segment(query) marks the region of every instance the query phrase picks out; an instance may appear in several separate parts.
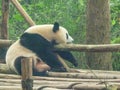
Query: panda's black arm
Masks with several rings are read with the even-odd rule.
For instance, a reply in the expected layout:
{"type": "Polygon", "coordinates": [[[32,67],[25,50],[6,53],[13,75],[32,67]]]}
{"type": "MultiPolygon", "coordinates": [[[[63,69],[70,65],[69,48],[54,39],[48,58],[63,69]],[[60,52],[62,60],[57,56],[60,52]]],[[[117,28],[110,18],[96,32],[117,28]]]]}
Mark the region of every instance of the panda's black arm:
{"type": "Polygon", "coordinates": [[[78,66],[78,62],[77,61],[74,57],[71,52],[67,51],[54,51],[64,59],[70,62],[75,66],[78,66]]]}
{"type": "Polygon", "coordinates": [[[42,53],[45,49],[47,47],[53,48],[52,44],[47,40],[41,36],[37,34],[24,33],[20,38],[20,44],[25,47],[29,49],[38,54],[38,53],[42,53]]]}
{"type": "Polygon", "coordinates": [[[45,60],[46,63],[54,68],[59,67],[63,67],[62,63],[58,60],[57,54],[52,51],[51,49],[47,48],[45,54],[47,55],[44,55],[48,57],[45,57],[46,61],[45,60]]]}

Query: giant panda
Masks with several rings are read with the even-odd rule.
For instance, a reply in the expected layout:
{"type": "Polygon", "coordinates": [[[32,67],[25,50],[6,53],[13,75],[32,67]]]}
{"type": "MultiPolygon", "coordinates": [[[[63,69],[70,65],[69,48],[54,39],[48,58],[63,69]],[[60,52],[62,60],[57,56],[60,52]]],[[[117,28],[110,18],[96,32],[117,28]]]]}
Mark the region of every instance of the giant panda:
{"type": "Polygon", "coordinates": [[[73,55],[68,51],[58,51],[54,50],[54,45],[61,44],[65,44],[70,43],[74,40],[73,39],[69,34],[68,31],[63,27],[58,25],[60,24],[56,22],[54,24],[50,24],[38,25],[33,26],[29,28],[21,35],[20,39],[15,42],[15,43],[10,46],[6,54],[6,63],[10,69],[12,71],[18,74],[21,74],[21,59],[25,57],[32,57],[33,61],[33,75],[46,75],[46,72],[49,70],[53,70],[60,69],[61,71],[65,71],[62,64],[61,63],[58,59],[58,55],[62,58],[69,61],[70,62],[75,66],[77,66],[77,62],[73,55]]]}

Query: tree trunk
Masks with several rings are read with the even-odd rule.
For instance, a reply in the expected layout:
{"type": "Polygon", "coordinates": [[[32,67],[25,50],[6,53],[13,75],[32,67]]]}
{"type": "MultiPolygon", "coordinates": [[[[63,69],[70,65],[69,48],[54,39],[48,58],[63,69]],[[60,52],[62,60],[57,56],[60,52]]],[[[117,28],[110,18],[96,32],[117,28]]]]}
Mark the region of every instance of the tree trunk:
{"type": "MultiPolygon", "coordinates": [[[[86,38],[86,43],[89,44],[109,44],[110,42],[110,13],[109,0],[88,0],[87,5],[87,23],[86,27],[87,25],[86,38]]],[[[108,70],[112,70],[112,69],[111,53],[110,52],[106,52],[102,53],[86,52],[86,58],[88,66],[93,69],[99,69],[108,70]]]]}

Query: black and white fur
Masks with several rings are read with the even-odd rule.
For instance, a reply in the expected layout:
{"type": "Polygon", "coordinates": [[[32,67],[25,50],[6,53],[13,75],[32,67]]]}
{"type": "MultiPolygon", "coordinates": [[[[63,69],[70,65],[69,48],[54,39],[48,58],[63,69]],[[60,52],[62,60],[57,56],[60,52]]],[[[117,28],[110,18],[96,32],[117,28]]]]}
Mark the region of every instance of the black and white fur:
{"type": "Polygon", "coordinates": [[[47,70],[62,69],[63,65],[59,62],[58,58],[57,54],[58,55],[62,58],[69,61],[76,66],[77,66],[77,62],[76,60],[70,52],[64,51],[54,51],[54,50],[53,46],[57,44],[64,44],[69,43],[73,41],[72,37],[69,35],[67,30],[63,27],[59,26],[60,25],[56,22],[55,21],[54,25],[50,24],[46,25],[39,25],[33,26],[27,29],[20,38],[20,39],[16,41],[13,45],[11,45],[7,52],[6,57],[6,62],[9,68],[13,71],[19,74],[21,74],[21,58],[26,57],[32,57],[34,62],[33,67],[33,75],[44,75],[47,70]]]}

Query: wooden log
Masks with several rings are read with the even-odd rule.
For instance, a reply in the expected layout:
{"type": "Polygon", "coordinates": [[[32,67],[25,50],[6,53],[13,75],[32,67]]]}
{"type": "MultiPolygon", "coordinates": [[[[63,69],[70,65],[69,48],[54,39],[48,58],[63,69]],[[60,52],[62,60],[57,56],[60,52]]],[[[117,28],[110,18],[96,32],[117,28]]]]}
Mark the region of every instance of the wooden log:
{"type": "Polygon", "coordinates": [[[69,51],[73,51],[86,52],[119,52],[120,50],[120,44],[108,44],[94,45],[88,45],[74,44],[60,44],[62,45],[57,45],[55,46],[56,50],[61,50],[62,51],[66,50],[69,51]]]}
{"type": "MultiPolygon", "coordinates": [[[[107,88],[114,88],[114,87],[118,89],[107,89],[108,90],[120,90],[120,82],[119,84],[120,79],[111,79],[112,80],[117,80],[117,82],[113,82],[109,81],[110,79],[106,80],[105,78],[104,81],[105,82],[100,82],[99,79],[98,82],[91,82],[91,80],[96,80],[98,79],[88,79],[86,83],[86,80],[85,82],[79,81],[81,82],[77,81],[78,82],[74,81],[75,82],[71,81],[64,81],[66,80],[61,81],[59,80],[60,78],[58,80],[54,77],[52,77],[53,79],[52,80],[48,78],[51,78],[51,77],[44,77],[40,77],[40,79],[37,79],[39,78],[38,76],[34,82],[34,88],[32,89],[37,88],[36,90],[39,90],[41,88],[45,88],[42,90],[47,89],[49,89],[54,88],[52,89],[60,88],[57,90],[62,89],[73,89],[74,87],[74,90],[106,90],[106,86],[105,85],[104,83],[108,84],[107,85],[107,88]],[[45,78],[46,78],[49,80],[45,80],[45,78]],[[44,79],[42,81],[41,78],[42,78],[44,79]],[[56,80],[53,80],[54,78],[56,80]]],[[[12,87],[18,86],[17,87],[17,88],[20,87],[20,79],[16,79],[12,78],[14,79],[0,79],[0,88],[2,87],[2,89],[1,88],[0,90],[4,90],[3,88],[6,88],[8,85],[8,87],[12,85],[12,87]]],[[[61,78],[64,79],[72,79],[70,78],[61,78]]],[[[13,90],[11,88],[11,86],[9,90],[13,90]]],[[[83,80],[85,79],[81,79],[79,80],[83,80]]],[[[78,80],[80,79],[75,79],[78,80]]],[[[19,90],[18,88],[17,90],[19,90]]]]}
{"type": "Polygon", "coordinates": [[[2,18],[1,31],[0,30],[1,35],[0,38],[4,39],[8,39],[8,24],[9,10],[9,0],[2,0],[2,18]]]}
{"type": "MultiPolygon", "coordinates": [[[[55,81],[68,82],[76,82],[87,83],[85,82],[97,83],[102,81],[102,82],[106,81],[104,82],[110,82],[119,83],[120,81],[120,79],[84,79],[72,78],[68,78],[54,77],[45,77],[35,76],[33,77],[35,81],[33,82],[35,83],[39,82],[40,80],[40,82],[45,81],[43,82],[48,81],[55,81]]],[[[2,81],[5,82],[5,81],[8,82],[13,82],[14,83],[20,80],[21,78],[22,77],[18,75],[4,74],[0,74],[0,79],[1,77],[0,82],[2,81]]]]}
{"type": "Polygon", "coordinates": [[[27,13],[22,7],[18,1],[19,0],[10,0],[18,10],[20,13],[28,23],[31,27],[32,26],[36,24],[35,23],[27,13]]]}
{"type": "Polygon", "coordinates": [[[42,87],[38,89],[41,90],[62,90],[60,89],[49,87],[42,87]]]}
{"type": "Polygon", "coordinates": [[[107,88],[104,84],[92,84],[88,83],[90,84],[78,84],[73,86],[72,88],[74,88],[76,90],[120,90],[120,84],[118,85],[114,84],[116,85],[113,84],[109,84],[111,85],[108,84],[107,88]]]}
{"type": "Polygon", "coordinates": [[[69,78],[75,78],[88,79],[120,79],[120,75],[118,74],[109,74],[101,73],[103,74],[97,73],[93,72],[95,73],[67,73],[63,72],[65,73],[60,72],[62,73],[54,72],[48,72],[48,76],[55,77],[69,78]]]}
{"type": "MultiPolygon", "coordinates": [[[[0,90],[21,90],[23,89],[19,86],[13,86],[9,85],[11,86],[0,86],[0,90]]],[[[34,87],[33,90],[38,90],[38,87],[34,87]]]]}
{"type": "MultiPolygon", "coordinates": [[[[111,71],[97,70],[92,70],[93,72],[92,72],[89,70],[84,70],[80,69],[79,71],[78,69],[79,73],[72,73],[74,72],[70,73],[71,72],[67,73],[63,72],[65,73],[60,72],[62,73],[56,72],[48,72],[48,76],[53,77],[63,77],[66,78],[64,77],[69,78],[78,78],[91,79],[95,79],[99,78],[104,79],[120,79],[120,72],[118,71],[111,71]],[[94,72],[94,74],[92,73],[94,72]]],[[[15,73],[10,71],[9,68],[5,65],[7,64],[0,64],[0,73],[3,73],[10,74],[10,73],[15,74],[15,73]]],[[[0,75],[1,78],[1,74],[0,75]]],[[[4,77],[4,74],[3,75],[4,77]]],[[[9,76],[8,77],[9,79],[9,76]]]]}
{"type": "Polygon", "coordinates": [[[0,90],[22,90],[20,86],[0,86],[0,90]]]}
{"type": "MultiPolygon", "coordinates": [[[[48,80],[50,81],[44,80],[35,80],[34,83],[34,87],[43,87],[47,86],[48,87],[59,88],[63,89],[61,88],[68,89],[72,89],[73,87],[78,89],[79,88],[83,89],[81,88],[87,88],[89,85],[89,88],[99,88],[97,87],[101,86],[105,87],[104,83],[108,84],[107,85],[107,86],[112,85],[118,85],[116,86],[120,87],[120,83],[118,82],[110,82],[107,80],[106,80],[103,82],[89,82],[92,80],[90,80],[87,82],[78,82],[64,81],[55,81],[57,80],[52,81],[48,80]],[[83,87],[84,84],[85,87],[83,87]]],[[[0,86],[12,86],[10,85],[15,86],[20,86],[20,79],[0,79],[0,86]]]]}
{"type": "MultiPolygon", "coordinates": [[[[94,45],[90,45],[76,44],[59,44],[61,45],[56,45],[55,48],[55,50],[59,50],[63,51],[67,50],[65,51],[71,51],[86,52],[120,52],[120,44],[106,44],[94,45]]],[[[13,40],[14,41],[10,40],[0,40],[0,47],[4,47],[9,46],[15,41],[13,40]]]]}
{"type": "Polygon", "coordinates": [[[11,40],[6,40],[0,39],[0,48],[4,47],[8,47],[15,41],[11,40]]]}
{"type": "Polygon", "coordinates": [[[99,73],[112,74],[120,74],[120,72],[118,71],[112,71],[100,70],[95,70],[83,69],[75,69],[71,68],[71,72],[73,70],[74,71],[75,70],[80,73],[90,73],[94,72],[99,74],[99,73]]]}
{"type": "Polygon", "coordinates": [[[33,90],[32,86],[33,87],[32,71],[32,58],[30,58],[26,57],[28,58],[23,58],[21,61],[21,68],[22,72],[21,70],[22,74],[22,89],[25,90],[33,90]]]}
{"type": "MultiPolygon", "coordinates": [[[[113,89],[106,89],[105,85],[96,85],[96,84],[77,84],[77,85],[73,85],[73,86],[71,85],[72,87],[68,87],[64,85],[63,86],[54,86],[54,87],[51,86],[38,86],[33,88],[33,90],[49,90],[49,87],[51,90],[54,90],[55,88],[60,88],[58,90],[60,89],[60,90],[73,90],[74,89],[74,90],[120,90],[120,85],[110,85],[108,88],[112,88],[112,87],[115,87],[115,89],[114,88],[113,89]],[[40,88],[45,87],[45,88],[41,89],[40,88]],[[51,88],[54,88],[54,89],[51,89],[51,88]],[[51,88],[50,87],[51,87],[51,88]],[[46,88],[46,89],[45,89],[46,88]]],[[[20,86],[0,86],[0,90],[22,90],[20,86]]]]}
{"type": "Polygon", "coordinates": [[[0,73],[8,74],[12,74],[14,72],[11,72],[9,68],[8,68],[6,64],[0,64],[0,73]]]}

